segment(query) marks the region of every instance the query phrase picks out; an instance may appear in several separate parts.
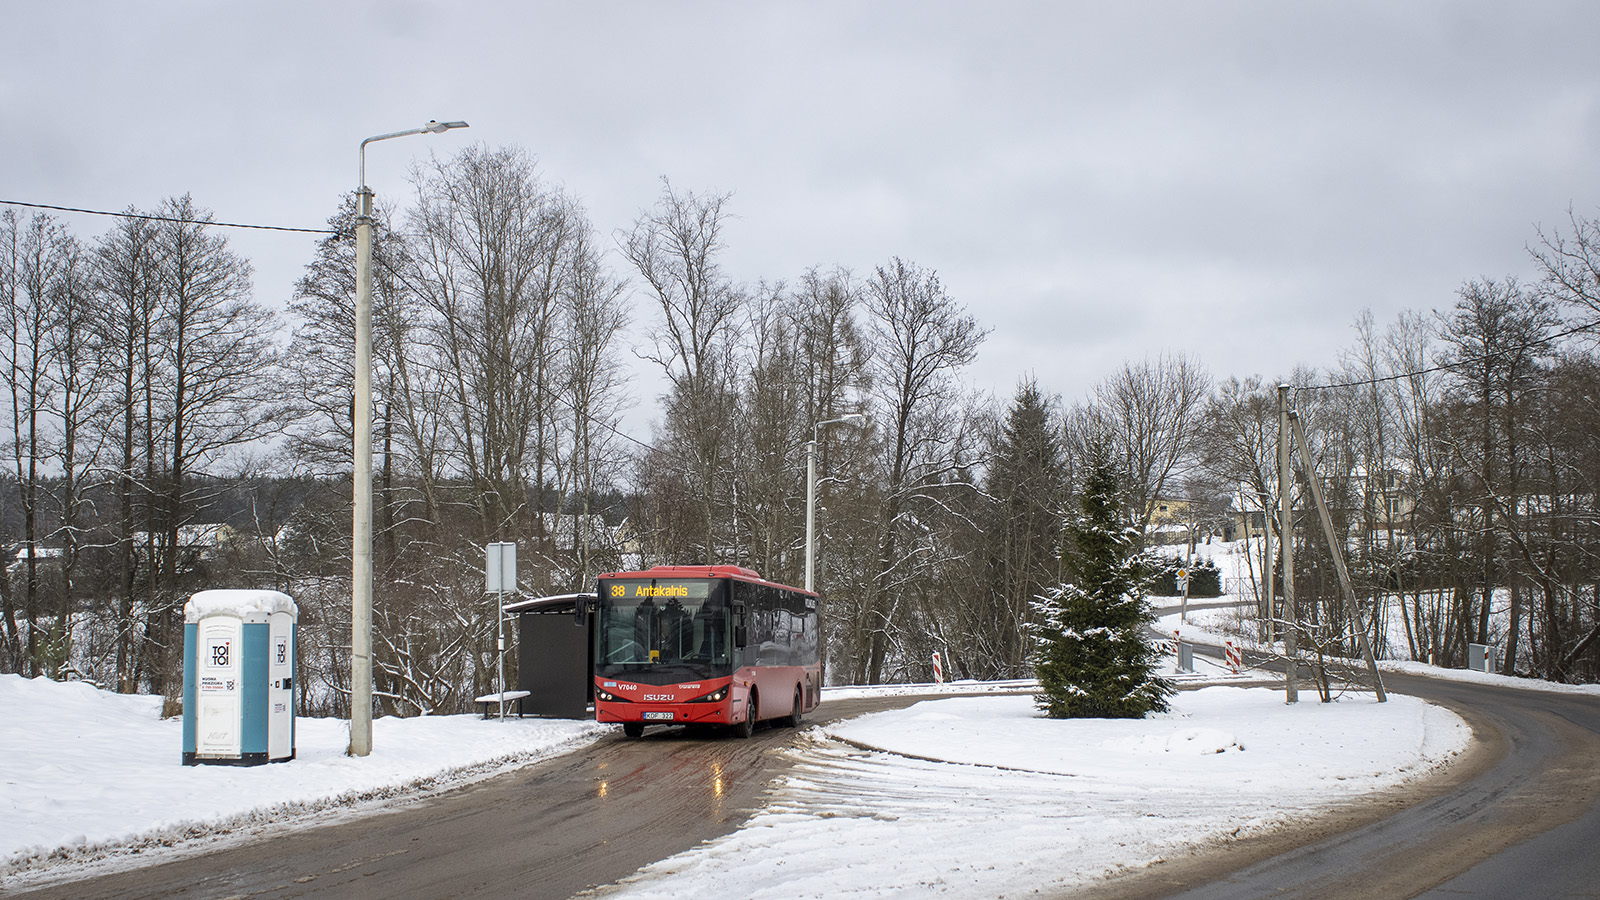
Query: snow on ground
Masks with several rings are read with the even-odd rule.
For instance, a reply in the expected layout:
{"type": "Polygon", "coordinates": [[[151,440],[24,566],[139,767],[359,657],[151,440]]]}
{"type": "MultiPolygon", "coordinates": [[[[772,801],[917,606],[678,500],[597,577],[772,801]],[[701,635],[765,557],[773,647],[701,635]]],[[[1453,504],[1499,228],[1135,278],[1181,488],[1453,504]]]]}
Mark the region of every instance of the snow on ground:
{"type": "MultiPolygon", "coordinates": [[[[1555,693],[1582,694],[1600,696],[1600,684],[1561,684],[1542,680],[1468,670],[1437,667],[1423,662],[1380,659],[1376,662],[1380,671],[1405,673],[1449,680],[1555,693]]],[[[1233,635],[1237,635],[1237,612],[1231,609],[1202,609],[1189,612],[1188,622],[1180,622],[1180,614],[1175,613],[1160,617],[1155,627],[1162,635],[1180,632],[1182,641],[1219,647],[1233,635]]],[[[1203,676],[1221,669],[1221,662],[1198,655],[1194,657],[1196,670],[1203,676]]],[[[1232,637],[1244,649],[1259,650],[1264,649],[1258,642],[1232,637]]],[[[1282,654],[1282,642],[1276,642],[1273,651],[1282,654]]],[[[1166,671],[1171,672],[1169,655],[1166,671]]]]}
{"type": "Polygon", "coordinates": [[[182,766],[182,719],[160,720],[161,697],[107,693],[89,685],[0,675],[0,846],[0,876],[55,858],[90,858],[108,849],[165,846],[180,840],[296,816],[336,810],[425,788],[456,784],[565,751],[611,730],[591,722],[528,719],[486,720],[468,715],[375,720],[372,754],[364,759],[346,757],[347,722],[303,717],[296,719],[296,759],[258,767],[182,766]]]}
{"type": "Polygon", "coordinates": [[[1525,690],[1600,696],[1600,684],[1564,684],[1535,679],[1481,672],[1463,669],[1446,669],[1420,662],[1381,660],[1377,662],[1381,671],[1392,671],[1457,681],[1500,686],[1525,690]]]}
{"type": "MultiPolygon", "coordinates": [[[[1305,816],[1320,806],[1422,777],[1464,748],[1471,734],[1454,715],[1404,696],[1380,706],[1368,694],[1346,694],[1337,704],[1285,706],[1276,690],[1215,685],[1178,693],[1173,712],[1136,721],[1042,719],[1032,704],[1030,682],[827,689],[824,700],[875,693],[942,692],[960,694],[805,731],[791,750],[796,766],[771,788],[767,806],[738,832],[645,869],[616,889],[625,897],[894,897],[939,890],[963,897],[1087,883],[1114,872],[1305,816]]],[[[0,675],[0,706],[8,725],[0,735],[0,874],[55,869],[55,863],[110,858],[104,865],[127,865],[143,857],[117,851],[163,847],[194,838],[209,841],[283,822],[371,811],[419,790],[456,785],[582,745],[611,730],[586,722],[539,720],[486,721],[471,715],[377,720],[373,755],[361,760],[345,757],[345,722],[299,718],[295,761],[251,768],[181,765],[181,721],[158,719],[160,698],[111,694],[88,686],[0,675]]]]}
{"type": "Polygon", "coordinates": [[[982,682],[970,680],[951,681],[942,683],[900,684],[854,687],[824,687],[822,700],[837,699],[852,699],[868,697],[885,697],[942,694],[1005,693],[1037,690],[1038,682],[1032,678],[1002,681],[982,682]]]}
{"type": "Polygon", "coordinates": [[[769,792],[769,804],[738,832],[653,865],[603,895],[638,899],[692,896],[698,898],[896,897],[940,893],[961,897],[987,897],[1088,884],[1120,871],[1308,815],[1320,807],[1423,777],[1466,747],[1471,732],[1454,714],[1405,696],[1380,705],[1369,695],[1346,695],[1338,703],[1285,705],[1280,693],[1262,688],[1215,686],[1178,694],[1171,712],[1141,720],[1051,720],[1040,717],[1029,695],[944,698],[811,730],[794,751],[797,767],[769,792]]]}
{"type": "MultiPolygon", "coordinates": [[[[1248,545],[1243,541],[1202,543],[1195,546],[1195,557],[1210,559],[1219,569],[1225,583],[1237,593],[1217,598],[1201,598],[1191,601],[1189,621],[1184,626],[1184,640],[1220,646],[1225,637],[1232,636],[1248,649],[1264,649],[1250,638],[1257,632],[1253,621],[1257,599],[1253,587],[1262,571],[1261,540],[1258,536],[1248,545]],[[1198,608],[1231,601],[1237,608],[1223,610],[1198,608]]],[[[1534,679],[1508,677],[1426,666],[1424,650],[1413,660],[1406,631],[1404,599],[1397,594],[1387,597],[1382,646],[1374,646],[1382,670],[1412,672],[1454,680],[1501,684],[1510,687],[1570,693],[1596,693],[1600,687],[1554,684],[1534,679]]],[[[1505,633],[1509,625],[1510,589],[1501,587],[1494,592],[1490,620],[1490,633],[1498,654],[1504,650],[1505,633]]],[[[1176,616],[1165,616],[1159,629],[1168,635],[1177,624],[1176,616]]],[[[1152,597],[1154,605],[1176,607],[1180,598],[1152,597]]],[[[1526,663],[1526,643],[1519,661],[1526,663]]]]}

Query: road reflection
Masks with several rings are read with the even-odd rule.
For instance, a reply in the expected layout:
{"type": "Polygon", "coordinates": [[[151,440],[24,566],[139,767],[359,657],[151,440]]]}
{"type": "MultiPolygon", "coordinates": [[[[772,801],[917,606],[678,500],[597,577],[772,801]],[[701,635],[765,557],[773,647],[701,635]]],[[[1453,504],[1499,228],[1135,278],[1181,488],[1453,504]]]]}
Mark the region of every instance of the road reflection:
{"type": "Polygon", "coordinates": [[[741,816],[740,809],[747,809],[763,789],[761,758],[767,746],[782,743],[790,733],[766,728],[752,740],[740,740],[716,731],[675,728],[648,731],[642,738],[618,738],[601,743],[602,752],[593,760],[590,776],[593,796],[615,810],[628,815],[665,815],[722,822],[741,816]]]}

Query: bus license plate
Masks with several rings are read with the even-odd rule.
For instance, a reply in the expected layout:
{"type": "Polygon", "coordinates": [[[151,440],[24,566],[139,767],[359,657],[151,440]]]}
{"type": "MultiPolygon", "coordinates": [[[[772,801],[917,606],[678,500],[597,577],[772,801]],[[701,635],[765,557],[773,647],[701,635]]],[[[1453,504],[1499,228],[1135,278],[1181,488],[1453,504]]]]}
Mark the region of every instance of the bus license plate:
{"type": "Polygon", "coordinates": [[[647,711],[642,714],[645,720],[672,720],[675,714],[671,711],[647,711]]]}

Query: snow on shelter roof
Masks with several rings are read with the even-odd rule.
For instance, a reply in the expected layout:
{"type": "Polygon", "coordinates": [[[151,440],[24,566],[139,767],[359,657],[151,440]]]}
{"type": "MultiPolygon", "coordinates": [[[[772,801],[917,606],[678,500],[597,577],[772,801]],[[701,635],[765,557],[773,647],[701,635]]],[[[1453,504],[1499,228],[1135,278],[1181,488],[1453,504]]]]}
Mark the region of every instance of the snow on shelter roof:
{"type": "Polygon", "coordinates": [[[593,600],[597,596],[592,592],[573,593],[525,599],[507,603],[502,606],[502,612],[507,613],[530,612],[534,613],[555,612],[573,612],[576,602],[593,600]]]}
{"type": "Polygon", "coordinates": [[[236,590],[222,589],[201,591],[193,595],[185,606],[185,623],[196,623],[202,618],[217,615],[235,615],[244,618],[282,612],[298,618],[298,607],[289,596],[281,592],[269,590],[236,590]]]}

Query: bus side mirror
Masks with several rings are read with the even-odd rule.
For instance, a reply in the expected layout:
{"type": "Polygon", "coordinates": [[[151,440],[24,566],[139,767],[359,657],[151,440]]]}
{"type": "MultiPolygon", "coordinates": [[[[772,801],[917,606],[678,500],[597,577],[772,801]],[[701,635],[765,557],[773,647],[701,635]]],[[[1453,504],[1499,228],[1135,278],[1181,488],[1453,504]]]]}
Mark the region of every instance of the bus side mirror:
{"type": "Polygon", "coordinates": [[[736,646],[743,647],[748,644],[748,636],[746,627],[743,625],[737,625],[734,630],[734,639],[736,646]]]}
{"type": "Polygon", "coordinates": [[[584,625],[586,621],[586,617],[589,607],[594,601],[590,599],[580,597],[574,600],[574,626],[580,626],[584,625]]]}

